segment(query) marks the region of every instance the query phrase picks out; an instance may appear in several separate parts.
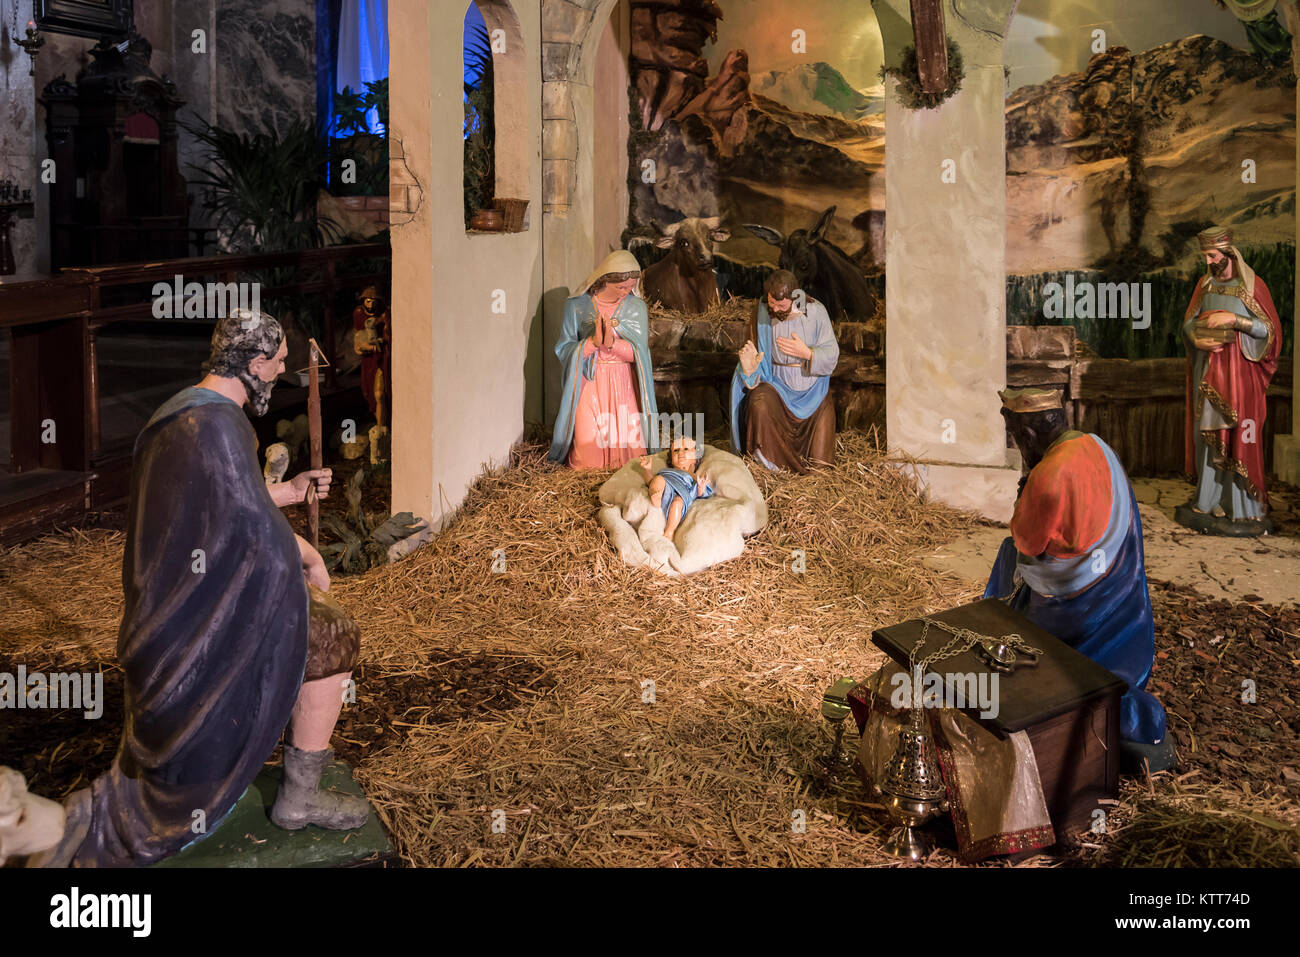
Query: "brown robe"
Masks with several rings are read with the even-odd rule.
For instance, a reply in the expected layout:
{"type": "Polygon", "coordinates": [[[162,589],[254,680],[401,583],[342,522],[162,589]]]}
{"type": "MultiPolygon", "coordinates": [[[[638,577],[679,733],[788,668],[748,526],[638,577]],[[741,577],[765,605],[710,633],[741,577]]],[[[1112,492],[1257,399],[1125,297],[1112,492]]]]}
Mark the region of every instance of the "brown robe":
{"type": "Polygon", "coordinates": [[[800,474],[808,474],[810,466],[829,466],[834,464],[835,442],[835,415],[833,401],[829,392],[811,416],[801,420],[791,413],[775,388],[767,383],[760,383],[747,392],[741,404],[744,444],[743,453],[754,454],[759,450],[771,465],[800,474]]]}

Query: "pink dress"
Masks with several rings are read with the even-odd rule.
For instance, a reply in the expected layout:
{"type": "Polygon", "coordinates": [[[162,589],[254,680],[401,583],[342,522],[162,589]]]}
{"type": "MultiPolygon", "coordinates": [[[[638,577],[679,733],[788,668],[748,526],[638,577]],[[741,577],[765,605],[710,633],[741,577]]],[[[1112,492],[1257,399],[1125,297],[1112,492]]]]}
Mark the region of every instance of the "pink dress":
{"type": "Polygon", "coordinates": [[[642,433],[634,367],[635,355],[631,344],[617,335],[616,328],[613,347],[597,349],[589,339],[584,344],[583,358],[597,352],[593,380],[583,380],[575,414],[574,437],[568,461],[573,468],[616,468],[646,454],[642,433]]]}

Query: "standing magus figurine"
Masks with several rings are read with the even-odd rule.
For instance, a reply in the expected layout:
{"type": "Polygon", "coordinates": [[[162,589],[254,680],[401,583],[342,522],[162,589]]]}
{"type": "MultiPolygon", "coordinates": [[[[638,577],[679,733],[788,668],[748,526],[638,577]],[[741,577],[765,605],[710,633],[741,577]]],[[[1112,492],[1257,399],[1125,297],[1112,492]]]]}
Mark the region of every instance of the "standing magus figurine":
{"type": "Polygon", "coordinates": [[[1211,535],[1256,536],[1270,532],[1263,448],[1267,388],[1276,368],[1283,338],[1280,321],[1266,284],[1245,263],[1227,227],[1212,227],[1197,235],[1209,271],[1197,283],[1181,329],[1188,349],[1185,426],[1185,470],[1198,483],[1194,497],[1175,511],[1176,521],[1211,535]]]}

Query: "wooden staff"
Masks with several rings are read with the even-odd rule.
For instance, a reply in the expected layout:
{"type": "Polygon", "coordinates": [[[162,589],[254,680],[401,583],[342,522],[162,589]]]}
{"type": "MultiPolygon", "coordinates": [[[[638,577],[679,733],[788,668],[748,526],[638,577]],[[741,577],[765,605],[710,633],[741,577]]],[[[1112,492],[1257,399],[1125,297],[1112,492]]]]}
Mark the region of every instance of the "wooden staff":
{"type": "MultiPolygon", "coordinates": [[[[321,469],[323,464],[322,433],[319,376],[320,348],[313,337],[309,342],[309,388],[308,411],[310,460],[310,469],[315,470],[321,469]]],[[[316,482],[314,478],[308,486],[306,498],[310,541],[314,549],[319,547],[319,501],[316,490],[316,482]]]]}

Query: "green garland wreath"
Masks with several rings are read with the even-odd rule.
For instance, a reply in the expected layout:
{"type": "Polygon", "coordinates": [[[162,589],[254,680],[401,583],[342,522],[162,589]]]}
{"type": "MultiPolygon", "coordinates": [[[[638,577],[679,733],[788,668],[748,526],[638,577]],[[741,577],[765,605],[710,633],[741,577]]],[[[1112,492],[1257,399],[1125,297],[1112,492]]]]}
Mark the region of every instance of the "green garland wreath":
{"type": "Polygon", "coordinates": [[[904,47],[900,67],[882,66],[880,70],[881,80],[892,77],[897,81],[897,93],[900,103],[908,109],[914,110],[935,108],[959,91],[964,77],[964,66],[959,47],[951,37],[946,36],[949,84],[945,90],[933,93],[925,92],[921,87],[915,44],[904,47]]]}

